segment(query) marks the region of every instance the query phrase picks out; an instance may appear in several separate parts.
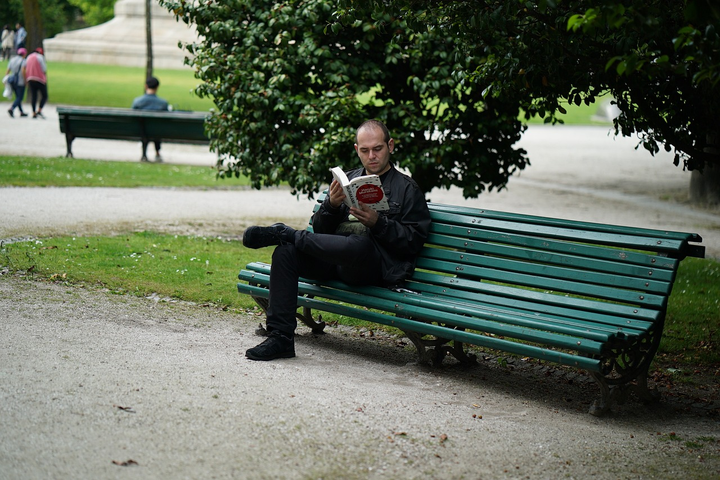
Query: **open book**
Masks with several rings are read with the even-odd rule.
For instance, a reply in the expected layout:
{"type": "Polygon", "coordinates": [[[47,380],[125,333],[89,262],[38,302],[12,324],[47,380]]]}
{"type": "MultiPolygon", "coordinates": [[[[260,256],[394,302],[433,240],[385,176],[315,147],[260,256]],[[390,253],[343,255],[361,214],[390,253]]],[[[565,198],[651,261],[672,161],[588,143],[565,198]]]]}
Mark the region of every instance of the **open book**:
{"type": "Polygon", "coordinates": [[[333,167],[331,171],[335,180],[342,186],[346,196],[344,203],[349,207],[360,208],[358,201],[366,204],[372,209],[378,211],[385,211],[389,210],[389,205],[380,180],[379,175],[368,175],[362,176],[349,180],[343,170],[339,167],[333,167]]]}

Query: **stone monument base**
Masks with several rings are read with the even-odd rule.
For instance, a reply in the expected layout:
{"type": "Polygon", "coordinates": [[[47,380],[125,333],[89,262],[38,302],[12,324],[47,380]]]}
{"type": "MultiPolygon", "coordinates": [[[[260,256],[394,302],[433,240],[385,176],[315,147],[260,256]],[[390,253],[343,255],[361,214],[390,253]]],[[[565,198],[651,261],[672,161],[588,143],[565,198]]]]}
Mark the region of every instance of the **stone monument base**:
{"type": "MultiPolygon", "coordinates": [[[[83,29],[62,33],[44,41],[44,50],[49,63],[58,62],[83,63],[142,67],[146,67],[145,0],[118,0],[114,7],[115,17],[106,23],[83,29]]],[[[177,20],[154,0],[152,16],[153,68],[177,69],[190,68],[184,65],[184,58],[190,54],[178,46],[178,42],[189,43],[198,39],[195,29],[177,20]]]]}

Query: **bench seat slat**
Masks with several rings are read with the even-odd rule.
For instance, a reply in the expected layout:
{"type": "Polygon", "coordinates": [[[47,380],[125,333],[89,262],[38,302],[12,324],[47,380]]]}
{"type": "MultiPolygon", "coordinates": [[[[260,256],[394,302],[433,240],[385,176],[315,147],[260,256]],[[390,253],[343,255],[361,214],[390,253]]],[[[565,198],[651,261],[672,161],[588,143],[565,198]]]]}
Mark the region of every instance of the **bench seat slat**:
{"type": "MultiPolygon", "coordinates": [[[[431,324],[393,316],[374,311],[338,304],[328,303],[305,297],[298,297],[298,306],[308,307],[317,310],[335,313],[394,327],[427,335],[433,335],[451,340],[509,352],[517,355],[530,357],[584,369],[590,371],[597,372],[601,371],[601,362],[597,359],[544,348],[533,345],[524,344],[466,331],[450,329],[431,324]]],[[[238,283],[237,287],[239,292],[267,299],[268,293],[267,288],[238,283]]]]}
{"type": "MultiPolygon", "coordinates": [[[[510,309],[457,298],[438,295],[425,295],[395,292],[385,288],[368,286],[362,286],[350,287],[338,281],[325,281],[323,284],[335,289],[381,298],[395,302],[401,301],[407,304],[417,306],[423,306],[436,310],[489,319],[495,322],[506,322],[513,325],[554,333],[579,337],[601,342],[606,342],[611,338],[616,337],[621,334],[628,336],[644,334],[646,330],[638,330],[631,328],[624,330],[574,319],[548,315],[530,314],[525,311],[510,309]]],[[[244,270],[239,277],[244,280],[250,279],[266,286],[269,282],[269,278],[262,276],[255,276],[244,270]]],[[[265,274],[270,273],[261,271],[255,266],[248,266],[252,271],[265,274]]]]}
{"type": "MultiPolygon", "coordinates": [[[[510,303],[499,301],[498,297],[453,289],[444,292],[442,287],[410,281],[406,284],[408,288],[418,293],[400,293],[380,287],[351,287],[339,282],[324,282],[338,289],[343,288],[370,294],[392,300],[402,297],[407,303],[411,303],[419,297],[432,298],[447,304],[459,304],[471,309],[469,315],[476,313],[472,309],[482,309],[487,311],[508,312],[519,319],[520,323],[536,324],[551,332],[556,324],[568,327],[563,333],[581,336],[593,335],[597,331],[599,336],[591,337],[597,340],[606,339],[621,332],[629,336],[644,334],[653,326],[657,317],[657,311],[652,321],[645,321],[634,318],[630,319],[567,308],[549,307],[542,311],[536,303],[514,300],[510,303]]],[[[246,269],[269,275],[271,265],[260,262],[254,262],[247,265],[246,269]]]]}
{"type": "MultiPolygon", "coordinates": [[[[438,295],[424,295],[416,293],[400,293],[379,287],[354,287],[353,291],[362,294],[371,295],[395,301],[400,297],[403,303],[421,306],[448,312],[457,312],[465,315],[486,318],[494,317],[492,321],[501,321],[514,325],[549,332],[589,339],[600,342],[606,342],[615,337],[622,336],[638,336],[646,333],[646,329],[637,330],[632,328],[623,329],[615,328],[599,323],[584,321],[575,317],[564,317],[547,314],[532,313],[515,309],[503,308],[493,305],[474,302],[468,299],[438,295]]],[[[329,281],[324,283],[335,288],[343,288],[342,282],[329,281]]]]}
{"type": "MultiPolygon", "coordinates": [[[[474,317],[467,316],[455,306],[447,305],[443,312],[438,311],[438,303],[429,302],[419,296],[412,299],[415,304],[401,303],[399,298],[395,300],[388,300],[376,295],[373,290],[381,287],[356,287],[351,289],[346,287],[341,290],[334,288],[340,282],[324,282],[323,286],[303,281],[299,285],[299,293],[358,305],[359,296],[366,307],[393,312],[404,317],[420,318],[429,321],[437,321],[458,327],[540,343],[560,348],[573,349],[590,354],[600,354],[602,349],[602,344],[590,339],[533,329],[526,326],[521,327],[505,322],[509,316],[491,312],[476,311],[474,317]]],[[[244,270],[239,274],[240,279],[265,285],[269,285],[269,276],[262,273],[244,270]]],[[[606,341],[612,336],[606,336],[606,341]]]]}

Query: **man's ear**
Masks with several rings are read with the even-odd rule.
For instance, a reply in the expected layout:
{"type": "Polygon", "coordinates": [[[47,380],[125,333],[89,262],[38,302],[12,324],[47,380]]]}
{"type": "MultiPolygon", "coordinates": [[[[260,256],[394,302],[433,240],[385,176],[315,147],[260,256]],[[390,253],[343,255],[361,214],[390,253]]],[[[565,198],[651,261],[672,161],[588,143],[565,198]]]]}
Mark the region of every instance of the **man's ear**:
{"type": "Polygon", "coordinates": [[[358,146],[355,142],[354,147],[354,148],[357,154],[359,155],[358,148],[358,146]]]}
{"type": "Polygon", "coordinates": [[[388,148],[390,153],[392,153],[394,149],[394,139],[391,138],[388,142],[388,148]]]}

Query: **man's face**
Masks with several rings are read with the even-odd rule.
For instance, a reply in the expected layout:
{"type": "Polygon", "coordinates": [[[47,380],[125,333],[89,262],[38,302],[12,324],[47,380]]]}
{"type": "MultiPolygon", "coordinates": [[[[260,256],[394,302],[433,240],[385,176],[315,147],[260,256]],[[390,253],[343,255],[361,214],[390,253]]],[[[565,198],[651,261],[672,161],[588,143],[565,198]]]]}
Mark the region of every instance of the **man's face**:
{"type": "Polygon", "coordinates": [[[367,174],[372,174],[381,175],[390,169],[390,154],[394,147],[394,142],[392,138],[385,144],[383,132],[377,128],[368,127],[360,130],[357,135],[357,142],[355,145],[355,149],[367,174]]]}

